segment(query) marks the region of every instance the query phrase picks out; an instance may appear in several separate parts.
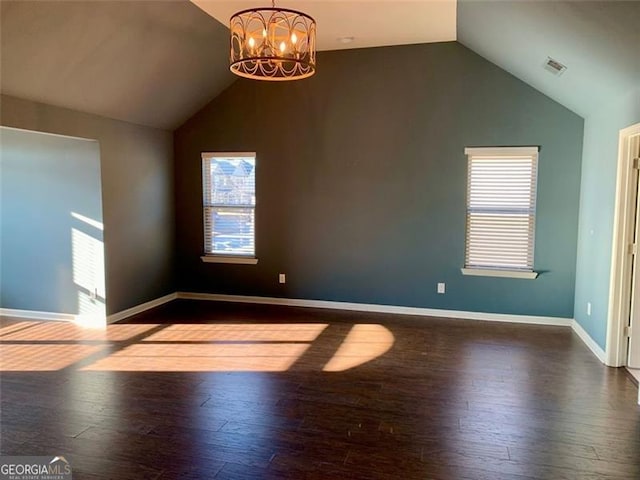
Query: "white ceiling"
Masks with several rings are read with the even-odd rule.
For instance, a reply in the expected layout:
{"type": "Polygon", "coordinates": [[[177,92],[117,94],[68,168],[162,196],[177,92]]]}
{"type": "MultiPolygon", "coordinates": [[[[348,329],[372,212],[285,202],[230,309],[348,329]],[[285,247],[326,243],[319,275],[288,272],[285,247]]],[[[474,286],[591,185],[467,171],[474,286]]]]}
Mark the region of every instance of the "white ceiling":
{"type": "MultiPolygon", "coordinates": [[[[363,0],[349,1],[331,0],[317,1],[277,1],[276,6],[301,11],[313,17],[317,24],[317,50],[334,50],[421,43],[439,42],[456,40],[456,0],[432,0],[394,1],[363,0]],[[346,37],[355,37],[352,43],[341,43],[339,39],[346,37]]],[[[271,6],[271,0],[229,0],[225,1],[209,0],[190,0],[228,28],[230,16],[240,10],[263,6],[271,6]]]]}

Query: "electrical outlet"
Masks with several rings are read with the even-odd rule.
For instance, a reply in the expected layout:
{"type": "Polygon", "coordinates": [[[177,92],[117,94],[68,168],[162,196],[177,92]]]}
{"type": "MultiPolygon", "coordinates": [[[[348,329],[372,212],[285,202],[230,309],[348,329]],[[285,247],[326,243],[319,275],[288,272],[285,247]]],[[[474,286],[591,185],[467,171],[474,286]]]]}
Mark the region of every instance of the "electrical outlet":
{"type": "Polygon", "coordinates": [[[438,283],[437,286],[437,293],[440,294],[444,294],[446,289],[445,288],[445,283],[438,283]]]}
{"type": "Polygon", "coordinates": [[[587,309],[586,309],[588,317],[589,316],[591,316],[591,302],[587,302],[587,309]]]}
{"type": "Polygon", "coordinates": [[[279,276],[279,283],[281,284],[285,284],[286,282],[286,275],[284,273],[280,273],[279,276]]]}

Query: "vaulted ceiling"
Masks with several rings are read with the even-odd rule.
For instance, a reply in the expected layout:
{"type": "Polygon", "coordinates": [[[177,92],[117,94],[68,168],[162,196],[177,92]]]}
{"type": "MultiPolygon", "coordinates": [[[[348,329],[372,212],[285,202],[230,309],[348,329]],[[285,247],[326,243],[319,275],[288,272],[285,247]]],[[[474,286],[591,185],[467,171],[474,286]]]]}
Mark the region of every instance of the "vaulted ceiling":
{"type": "MultiPolygon", "coordinates": [[[[228,69],[228,28],[221,22],[233,11],[247,6],[247,0],[192,0],[64,1],[34,1],[2,0],[0,4],[0,92],[9,95],[163,129],[174,129],[234,81],[228,69]]],[[[302,9],[317,17],[319,47],[326,50],[437,41],[457,40],[584,117],[606,102],[640,85],[640,1],[569,1],[399,0],[312,1],[284,0],[282,6],[302,9]],[[554,76],[542,67],[549,56],[569,67],[561,76],[554,76]],[[349,45],[338,42],[341,37],[356,37],[349,45]]],[[[251,5],[270,4],[261,0],[251,5]]]]}
{"type": "Polygon", "coordinates": [[[506,1],[473,1],[459,1],[458,8],[458,41],[585,118],[602,105],[635,89],[640,88],[640,1],[506,1]],[[543,68],[548,56],[568,67],[561,76],[556,76],[543,68]]]}
{"type": "Polygon", "coordinates": [[[167,129],[175,128],[229,85],[235,79],[228,69],[228,29],[186,0],[166,1],[2,1],[0,5],[1,27],[1,78],[0,88],[4,94],[77,110],[144,125],[167,129]]]}

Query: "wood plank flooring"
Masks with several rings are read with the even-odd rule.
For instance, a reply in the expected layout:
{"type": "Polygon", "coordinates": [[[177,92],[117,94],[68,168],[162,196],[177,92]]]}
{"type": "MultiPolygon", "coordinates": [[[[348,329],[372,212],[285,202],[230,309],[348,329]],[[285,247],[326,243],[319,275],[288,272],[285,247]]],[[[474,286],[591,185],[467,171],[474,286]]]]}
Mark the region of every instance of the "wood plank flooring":
{"type": "Polygon", "coordinates": [[[624,369],[609,369],[600,364],[574,334],[567,328],[265,306],[177,301],[99,332],[65,324],[4,320],[0,325],[1,384],[0,449],[3,455],[63,455],[72,463],[74,479],[267,479],[316,479],[551,480],[640,479],[640,412],[637,389],[624,369]]]}

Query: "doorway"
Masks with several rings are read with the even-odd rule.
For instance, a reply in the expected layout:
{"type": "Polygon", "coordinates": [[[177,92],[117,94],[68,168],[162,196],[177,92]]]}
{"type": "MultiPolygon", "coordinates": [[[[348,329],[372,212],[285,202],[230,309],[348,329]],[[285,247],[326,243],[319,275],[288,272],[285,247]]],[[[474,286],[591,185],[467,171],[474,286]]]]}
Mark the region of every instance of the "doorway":
{"type": "Polygon", "coordinates": [[[636,371],[636,378],[640,377],[640,180],[640,123],[620,130],[618,167],[611,280],[611,291],[607,336],[607,365],[612,366],[625,366],[636,371]]]}

